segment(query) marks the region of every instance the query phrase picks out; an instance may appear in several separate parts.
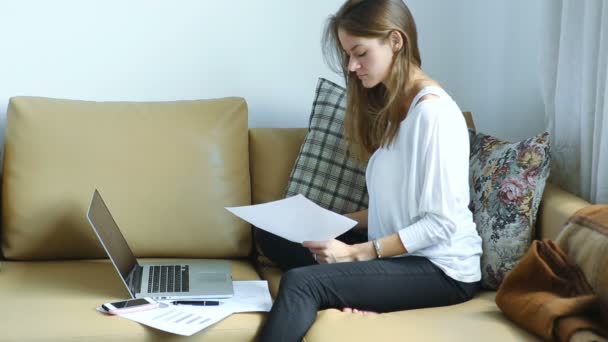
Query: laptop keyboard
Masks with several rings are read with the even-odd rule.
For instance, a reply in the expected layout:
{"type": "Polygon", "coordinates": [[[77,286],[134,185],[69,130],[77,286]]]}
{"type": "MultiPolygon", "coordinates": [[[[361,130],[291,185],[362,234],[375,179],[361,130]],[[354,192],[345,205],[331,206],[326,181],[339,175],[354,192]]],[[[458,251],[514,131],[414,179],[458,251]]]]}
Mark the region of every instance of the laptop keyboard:
{"type": "Polygon", "coordinates": [[[141,291],[141,286],[142,278],[141,273],[143,272],[143,268],[139,265],[135,267],[132,275],[130,284],[132,285],[133,293],[140,293],[141,291]]]}
{"type": "Polygon", "coordinates": [[[189,292],[189,265],[164,265],[162,266],[149,266],[148,289],[148,293],[171,292],[189,292]]]}

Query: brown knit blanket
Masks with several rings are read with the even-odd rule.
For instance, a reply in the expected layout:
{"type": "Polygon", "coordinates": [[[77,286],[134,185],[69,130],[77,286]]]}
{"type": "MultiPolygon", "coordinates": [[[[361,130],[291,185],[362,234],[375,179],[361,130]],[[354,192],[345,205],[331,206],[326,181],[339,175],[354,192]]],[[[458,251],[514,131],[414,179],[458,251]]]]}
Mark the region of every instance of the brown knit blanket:
{"type": "Polygon", "coordinates": [[[503,313],[519,325],[547,340],[569,341],[576,332],[585,331],[591,331],[600,336],[608,337],[602,326],[600,315],[600,303],[599,298],[587,281],[582,271],[553,241],[547,240],[540,241],[536,240],[525,255],[505,278],[497,292],[496,303],[503,313]]]}

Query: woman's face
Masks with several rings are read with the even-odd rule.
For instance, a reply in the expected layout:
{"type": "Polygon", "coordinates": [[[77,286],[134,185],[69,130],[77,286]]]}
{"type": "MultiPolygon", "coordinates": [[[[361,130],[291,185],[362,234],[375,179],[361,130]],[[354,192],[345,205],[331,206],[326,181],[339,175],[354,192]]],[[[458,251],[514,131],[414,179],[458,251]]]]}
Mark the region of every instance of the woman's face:
{"type": "Polygon", "coordinates": [[[391,69],[394,52],[390,44],[382,41],[376,38],[367,38],[354,36],[340,29],[338,35],[342,48],[348,56],[348,71],[356,74],[365,88],[372,88],[387,79],[391,69]]]}

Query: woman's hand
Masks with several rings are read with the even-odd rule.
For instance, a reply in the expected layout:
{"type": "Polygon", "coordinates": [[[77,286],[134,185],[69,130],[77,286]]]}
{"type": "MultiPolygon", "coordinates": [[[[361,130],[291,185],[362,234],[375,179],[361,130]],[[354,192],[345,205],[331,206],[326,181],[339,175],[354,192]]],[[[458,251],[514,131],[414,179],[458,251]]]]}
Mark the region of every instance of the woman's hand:
{"type": "Polygon", "coordinates": [[[303,246],[309,249],[318,263],[329,263],[346,262],[355,261],[353,254],[354,252],[352,246],[335,239],[331,240],[325,241],[307,241],[303,242],[303,246]]]}
{"type": "Polygon", "coordinates": [[[309,249],[318,263],[329,263],[348,262],[370,260],[376,256],[372,246],[369,242],[360,244],[350,245],[344,243],[338,240],[334,239],[333,240],[323,241],[307,241],[303,242],[303,246],[309,249]]]}

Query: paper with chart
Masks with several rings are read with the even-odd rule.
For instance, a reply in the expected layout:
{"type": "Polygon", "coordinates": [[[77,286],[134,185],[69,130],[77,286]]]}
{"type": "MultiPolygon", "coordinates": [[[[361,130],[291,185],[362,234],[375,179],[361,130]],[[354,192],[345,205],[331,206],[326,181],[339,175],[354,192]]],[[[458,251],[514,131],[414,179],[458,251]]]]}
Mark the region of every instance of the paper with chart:
{"type": "Polygon", "coordinates": [[[120,316],[154,328],[172,333],[186,336],[190,336],[222,320],[233,313],[229,309],[226,310],[220,306],[214,307],[189,306],[183,305],[177,306],[163,303],[158,309],[122,314],[120,316]]]}
{"type": "Polygon", "coordinates": [[[333,239],[355,226],[357,222],[353,220],[323,208],[299,194],[285,199],[256,205],[236,207],[225,207],[232,213],[259,228],[299,244],[305,241],[323,241],[333,239]]]}
{"type": "MultiPolygon", "coordinates": [[[[233,281],[234,297],[219,300],[223,303],[218,306],[193,306],[181,305],[177,306],[170,304],[171,300],[163,300],[160,307],[156,309],[123,314],[118,316],[161,330],[180,335],[190,336],[220,321],[234,313],[243,312],[269,312],[272,306],[272,302],[267,281],[233,281]]],[[[98,308],[102,312],[106,312],[102,309],[98,308]]]]}

